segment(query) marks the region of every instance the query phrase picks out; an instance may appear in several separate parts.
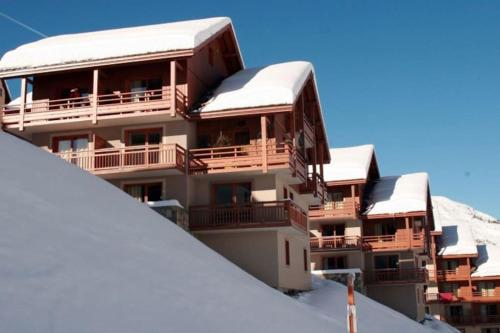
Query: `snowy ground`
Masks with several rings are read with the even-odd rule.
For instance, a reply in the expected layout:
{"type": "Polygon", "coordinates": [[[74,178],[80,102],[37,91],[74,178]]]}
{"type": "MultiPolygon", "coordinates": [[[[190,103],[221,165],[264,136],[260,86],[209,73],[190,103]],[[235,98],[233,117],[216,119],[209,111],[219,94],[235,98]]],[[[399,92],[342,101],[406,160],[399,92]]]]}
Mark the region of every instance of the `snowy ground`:
{"type": "MultiPolygon", "coordinates": [[[[445,323],[429,318],[423,325],[410,319],[402,314],[387,307],[361,294],[356,293],[356,310],[358,318],[358,332],[382,333],[393,332],[416,333],[433,333],[437,332],[458,333],[458,331],[445,323]]],[[[318,277],[313,277],[313,290],[310,292],[303,293],[297,298],[301,302],[313,306],[319,313],[328,318],[332,319],[336,322],[340,322],[342,329],[338,332],[346,332],[346,308],[347,290],[345,286],[339,283],[329,280],[322,279],[318,277]]]]}
{"type": "MultiPolygon", "coordinates": [[[[345,287],[330,283],[301,297],[300,302],[268,287],[212,251],[180,228],[110,184],[40,149],[0,131],[0,287],[0,332],[16,333],[33,332],[41,333],[118,332],[122,333],[161,332],[242,332],[304,333],[309,332],[345,332],[345,287]]],[[[419,324],[371,300],[358,296],[360,333],[413,332],[431,332],[419,324]]]]}
{"type": "Polygon", "coordinates": [[[301,304],[258,281],[205,246],[187,233],[146,206],[135,201],[126,194],[108,183],[42,150],[0,131],[0,332],[13,333],[35,332],[39,333],[118,332],[122,333],[159,332],[297,332],[335,332],[335,323],[319,316],[308,306],[301,304]]]}

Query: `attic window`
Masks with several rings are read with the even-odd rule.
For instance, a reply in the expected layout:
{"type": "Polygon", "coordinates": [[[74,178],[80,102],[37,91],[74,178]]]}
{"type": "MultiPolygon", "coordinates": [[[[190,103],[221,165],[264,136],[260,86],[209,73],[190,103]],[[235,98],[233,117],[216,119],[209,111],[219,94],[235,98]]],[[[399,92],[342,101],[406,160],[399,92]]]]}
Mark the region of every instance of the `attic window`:
{"type": "Polygon", "coordinates": [[[208,52],[208,61],[211,67],[212,66],[214,65],[214,51],[212,47],[209,47],[208,52]]]}

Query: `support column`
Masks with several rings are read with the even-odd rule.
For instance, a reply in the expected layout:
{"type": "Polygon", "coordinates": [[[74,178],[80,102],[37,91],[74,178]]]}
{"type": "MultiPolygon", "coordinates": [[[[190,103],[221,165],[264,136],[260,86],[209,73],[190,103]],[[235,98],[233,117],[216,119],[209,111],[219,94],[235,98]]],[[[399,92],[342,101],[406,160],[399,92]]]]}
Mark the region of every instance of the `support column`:
{"type": "Polygon", "coordinates": [[[99,73],[99,69],[94,69],[93,72],[93,83],[92,104],[92,123],[95,124],[97,123],[98,95],[98,85],[99,73]]]}
{"type": "Polygon", "coordinates": [[[176,68],[177,68],[175,59],[170,62],[170,90],[171,116],[174,117],[176,116],[176,101],[177,103],[176,94],[176,68]]]}
{"type": "Polygon", "coordinates": [[[264,114],[261,117],[261,130],[262,160],[262,167],[263,173],[267,173],[268,172],[267,153],[267,118],[264,114]]]}
{"type": "Polygon", "coordinates": [[[409,217],[405,217],[405,227],[408,234],[409,247],[411,250],[412,237],[412,233],[410,229],[410,219],[409,217]]]}
{"type": "Polygon", "coordinates": [[[296,117],[295,119],[296,113],[296,107],[292,107],[291,122],[291,127],[290,127],[292,138],[292,144],[293,164],[293,177],[296,177],[297,173],[297,166],[296,145],[296,117]]]}
{"type": "Polygon", "coordinates": [[[24,76],[21,80],[20,101],[19,117],[19,121],[18,126],[19,126],[19,130],[22,131],[24,130],[24,118],[26,106],[27,85],[27,80],[24,76]]]}
{"type": "Polygon", "coordinates": [[[319,143],[319,163],[320,175],[323,180],[324,180],[324,145],[321,141],[321,143],[319,143]]]}

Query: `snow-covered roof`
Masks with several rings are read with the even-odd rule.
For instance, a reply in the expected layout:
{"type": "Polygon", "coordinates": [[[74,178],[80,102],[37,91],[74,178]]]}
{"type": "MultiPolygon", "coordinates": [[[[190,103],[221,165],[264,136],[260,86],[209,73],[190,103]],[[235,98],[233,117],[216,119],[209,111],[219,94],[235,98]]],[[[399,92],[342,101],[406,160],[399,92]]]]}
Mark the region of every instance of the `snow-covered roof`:
{"type": "Polygon", "coordinates": [[[303,61],[295,61],[269,65],[269,66],[247,69],[242,70],[225,79],[214,92],[212,97],[201,107],[196,111],[201,112],[207,112],[277,105],[288,105],[293,104],[299,93],[309,74],[313,72],[313,67],[311,63],[303,61]]]}
{"type": "Polygon", "coordinates": [[[413,173],[399,176],[382,177],[375,182],[368,196],[368,204],[365,214],[369,215],[390,214],[400,214],[412,212],[425,212],[427,209],[428,177],[427,173],[413,173]]]}
{"type": "Polygon", "coordinates": [[[476,243],[474,239],[469,221],[469,216],[464,214],[460,214],[454,202],[448,199],[448,198],[433,196],[432,199],[435,228],[436,231],[442,231],[440,246],[440,249],[437,255],[477,255],[476,243]]]}
{"type": "Polygon", "coordinates": [[[370,144],[358,146],[341,148],[336,148],[330,149],[331,161],[330,163],[324,165],[324,181],[336,181],[359,180],[367,180],[371,162],[374,155],[374,146],[370,144]]]}
{"type": "MultiPolygon", "coordinates": [[[[315,310],[265,285],[213,251],[173,223],[165,223],[165,218],[129,196],[111,184],[34,146],[0,130],[0,156],[9,156],[0,162],[0,211],[2,215],[0,219],[0,332],[78,333],[95,332],[143,333],[150,332],[216,332],[227,333],[280,332],[301,333],[310,331],[330,333],[335,322],[317,314],[315,310]]],[[[338,324],[345,322],[344,317],[338,324]]]]}
{"type": "MultiPolygon", "coordinates": [[[[358,332],[384,333],[391,332],[419,333],[456,332],[452,329],[448,330],[441,330],[442,328],[427,327],[386,306],[379,303],[361,294],[356,292],[355,296],[358,332]]],[[[299,301],[314,307],[318,313],[332,319],[334,323],[331,328],[331,332],[347,332],[347,327],[346,314],[347,288],[342,284],[329,280],[313,277],[313,291],[302,293],[299,297],[299,301]]]]}
{"type": "MultiPolygon", "coordinates": [[[[477,246],[479,256],[476,261],[477,269],[470,275],[473,277],[481,277],[496,276],[500,276],[500,244],[494,243],[496,244],[483,244],[477,246]]],[[[498,243],[498,238],[494,241],[498,243]]]]}
{"type": "Polygon", "coordinates": [[[143,26],[64,35],[45,38],[34,42],[22,45],[17,48],[6,53],[0,61],[0,72],[22,69],[33,69],[48,66],[100,60],[113,58],[192,49],[198,46],[231,23],[230,17],[215,17],[211,18],[143,26]]]}

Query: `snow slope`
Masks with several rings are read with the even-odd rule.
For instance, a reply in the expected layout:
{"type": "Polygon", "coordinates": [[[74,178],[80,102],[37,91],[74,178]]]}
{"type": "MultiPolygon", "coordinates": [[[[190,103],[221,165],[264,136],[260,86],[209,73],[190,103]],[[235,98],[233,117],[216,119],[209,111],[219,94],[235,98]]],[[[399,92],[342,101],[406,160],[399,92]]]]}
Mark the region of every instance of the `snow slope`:
{"type": "Polygon", "coordinates": [[[153,53],[192,49],[200,45],[212,36],[231,24],[230,18],[224,17],[211,18],[169,23],[83,33],[62,35],[46,38],[30,43],[22,45],[17,48],[6,53],[0,61],[0,72],[9,70],[31,68],[37,68],[59,64],[76,63],[94,60],[99,60],[125,56],[140,55],[153,53]]]}
{"type": "MultiPolygon", "coordinates": [[[[449,332],[452,333],[459,332],[444,323],[436,321],[423,325],[410,319],[402,314],[387,307],[361,294],[355,293],[356,309],[358,320],[358,332],[362,333],[367,332],[373,333],[378,332],[382,333],[393,332],[416,333],[449,332]]],[[[298,299],[302,302],[316,308],[320,314],[326,317],[331,318],[342,323],[342,329],[338,332],[346,332],[346,298],[347,290],[345,286],[334,281],[322,279],[318,277],[313,277],[313,291],[301,294],[298,299]]]]}
{"type": "Polygon", "coordinates": [[[241,270],[147,207],[108,183],[83,171],[40,149],[0,131],[0,332],[18,333],[25,332],[57,333],[102,332],[138,333],[143,332],[309,332],[333,332],[340,324],[319,316],[310,308],[270,288],[241,270]]]}
{"type": "MultiPolygon", "coordinates": [[[[466,252],[470,251],[460,245],[464,244],[471,247],[469,237],[474,242],[479,256],[476,262],[477,266],[477,270],[471,275],[476,277],[487,276],[495,276],[500,275],[500,224],[494,217],[478,211],[466,205],[441,196],[432,196],[433,211],[440,216],[446,216],[448,226],[456,225],[458,232],[455,232],[458,237],[455,246],[457,251],[466,252]],[[467,229],[467,233],[459,231],[467,229]]],[[[446,229],[443,228],[443,238],[446,239],[446,229]]]]}

